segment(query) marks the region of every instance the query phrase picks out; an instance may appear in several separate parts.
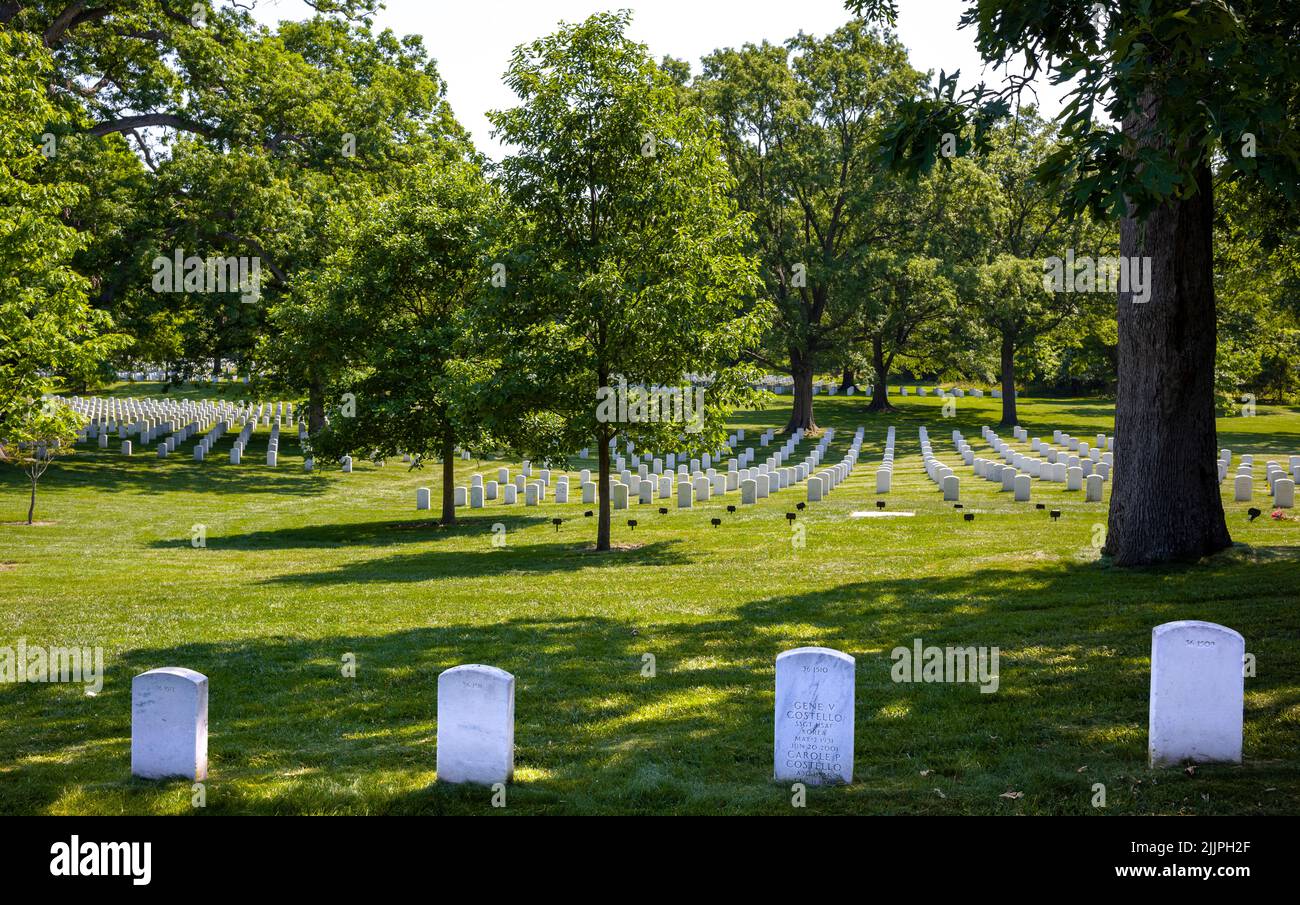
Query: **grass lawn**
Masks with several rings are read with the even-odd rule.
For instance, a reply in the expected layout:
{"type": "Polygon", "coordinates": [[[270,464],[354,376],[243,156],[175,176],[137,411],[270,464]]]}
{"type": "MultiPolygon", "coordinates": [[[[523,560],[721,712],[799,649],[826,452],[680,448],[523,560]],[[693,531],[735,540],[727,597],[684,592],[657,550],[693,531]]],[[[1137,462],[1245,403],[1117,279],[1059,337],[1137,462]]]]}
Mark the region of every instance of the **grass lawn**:
{"type": "MultiPolygon", "coordinates": [[[[1034,498],[1062,511],[1060,522],[959,469],[967,524],[922,472],[916,428],[927,424],[939,459],[960,465],[948,435],[955,425],[981,451],[980,424],[996,425],[998,400],[962,398],[955,421],[941,418],[938,399],[905,398],[897,415],[866,416],[864,398],[818,397],[818,422],[838,429],[828,461],[838,462],[859,423],[867,429],[859,467],[846,483],[799,515],[807,546],[797,547],[784,514],[806,497],[803,484],[728,516],[737,493],[661,517],[656,504],[615,513],[615,542],[636,546],[603,556],[587,552],[596,528],[582,504],[468,508],[459,527],[440,530],[414,511],[415,487],[438,489],[438,471],[358,463],[352,476],[331,467],[306,475],[291,431],[286,431],[278,470],[263,466],[267,429],[260,429],[239,467],[226,461],[234,431],[200,464],[185,449],[167,460],[82,448],[50,469],[41,486],[35,527],[11,525],[27,513],[23,475],[0,469],[0,645],[102,645],[107,679],[96,697],[77,685],[0,684],[0,813],[192,813],[190,783],[130,779],[130,677],[164,664],[191,667],[210,677],[209,813],[792,813],[790,788],[771,782],[775,656],[798,645],[832,646],[857,657],[855,783],[809,790],[807,812],[889,814],[1300,813],[1300,521],[1269,519],[1266,492],[1255,492],[1265,516],[1252,523],[1223,485],[1234,549],[1195,566],[1132,571],[1108,568],[1093,547],[1106,506],[1036,481],[1034,498]],[[1149,771],[1146,762],[1150,628],[1175,618],[1213,620],[1240,631],[1259,666],[1246,683],[1244,765],[1149,771]],[[488,790],[435,784],[435,678],[448,666],[492,663],[516,675],[516,775],[504,812],[492,809],[488,790]],[[983,695],[975,685],[894,684],[889,651],[918,637],[926,644],[1000,647],[1000,690],[983,695]],[[916,513],[899,519],[850,518],[851,511],[875,510],[874,475],[889,424],[898,428],[891,508],[916,513]],[[1107,808],[1092,808],[1093,783],[1106,784],[1107,808]],[[345,653],[356,655],[357,676],[344,679],[340,666],[345,653]],[[193,525],[206,525],[207,548],[191,547],[193,525]],[[493,523],[506,525],[506,547],[493,547],[493,523]],[[643,654],[655,655],[657,676],[642,677],[643,654]]],[[[1261,407],[1257,417],[1221,420],[1219,445],[1263,458],[1300,453],[1300,413],[1261,407]]],[[[1088,437],[1113,425],[1109,402],[1022,399],[1021,424],[1049,441],[1053,428],[1088,437]]],[[[736,416],[749,434],[783,424],[789,397],[773,397],[765,409],[736,416]]],[[[458,462],[464,479],[497,463],[458,462]]]]}

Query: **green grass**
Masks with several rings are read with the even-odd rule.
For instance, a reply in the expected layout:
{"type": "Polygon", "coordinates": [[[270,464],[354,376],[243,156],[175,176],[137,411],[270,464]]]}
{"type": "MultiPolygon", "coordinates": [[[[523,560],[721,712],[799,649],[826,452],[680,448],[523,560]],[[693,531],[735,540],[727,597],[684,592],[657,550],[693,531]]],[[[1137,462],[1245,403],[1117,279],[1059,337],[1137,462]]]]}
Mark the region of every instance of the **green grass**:
{"type": "MultiPolygon", "coordinates": [[[[942,419],[937,399],[904,399],[898,416],[867,417],[862,398],[818,397],[818,421],[839,429],[828,461],[838,461],[857,424],[867,426],[861,465],[847,483],[800,515],[807,546],[796,548],[784,516],[805,493],[801,486],[727,516],[735,495],[660,517],[656,505],[616,514],[615,542],[637,546],[603,556],[587,552],[596,528],[581,504],[467,510],[460,527],[440,530],[413,511],[416,486],[439,487],[436,468],[412,473],[399,463],[306,473],[288,432],[277,471],[263,467],[264,427],[238,467],[227,464],[230,436],[200,465],[185,451],[166,460],[84,448],[52,468],[42,485],[35,527],[0,526],[0,645],[102,645],[108,670],[103,691],[91,698],[78,685],[0,685],[0,813],[191,813],[190,785],[129,779],[130,678],[153,666],[186,665],[210,676],[210,765],[206,813],[494,813],[488,790],[435,784],[436,675],[457,663],[492,663],[516,675],[516,776],[505,813],[799,813],[771,775],[774,657],[795,645],[833,646],[857,657],[855,783],[809,790],[808,812],[945,814],[1294,813],[1300,810],[1300,521],[1248,520],[1224,486],[1234,550],[1193,566],[1125,572],[1101,563],[1092,542],[1106,508],[1036,481],[1035,498],[1063,511],[1059,522],[960,470],[965,506],[977,519],[966,524],[921,471],[916,426],[928,424],[937,456],[958,465],[948,434],[955,425],[980,450],[979,425],[997,423],[997,400],[961,399],[956,422],[942,419]],[[1152,772],[1145,765],[1150,629],[1170,619],[1210,619],[1240,630],[1259,665],[1246,687],[1245,764],[1152,772]],[[919,637],[927,644],[991,645],[1001,648],[1001,690],[981,695],[976,685],[901,685],[891,682],[889,650],[919,637]],[[916,512],[910,519],[849,519],[850,511],[874,508],[874,471],[889,423],[898,427],[892,507],[916,512]],[[1107,785],[1105,812],[1090,807],[1095,782],[1107,785]],[[357,678],[341,677],[343,654],[356,654],[357,678]],[[191,547],[192,525],[206,525],[207,548],[191,547]],[[655,654],[657,677],[642,678],[642,654],[655,654]],[[492,546],[493,523],[507,526],[507,547],[492,546]]],[[[1220,445],[1255,454],[1300,454],[1300,414],[1262,407],[1259,416],[1221,421],[1220,445]]],[[[1021,423],[1035,436],[1060,428],[1082,436],[1111,428],[1110,404],[1082,400],[1022,401],[1021,423]]],[[[0,471],[0,523],[26,516],[22,475],[0,471]]],[[[788,396],[738,418],[752,433],[783,422],[788,396]]],[[[497,464],[458,463],[464,476],[497,464]]]]}

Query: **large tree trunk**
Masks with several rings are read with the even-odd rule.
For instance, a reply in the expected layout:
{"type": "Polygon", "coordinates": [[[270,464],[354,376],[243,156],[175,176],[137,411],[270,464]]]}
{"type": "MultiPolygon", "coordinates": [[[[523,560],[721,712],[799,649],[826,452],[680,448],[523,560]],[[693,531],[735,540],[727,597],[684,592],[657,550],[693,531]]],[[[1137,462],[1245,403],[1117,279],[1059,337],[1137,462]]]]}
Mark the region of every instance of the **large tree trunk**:
{"type": "Polygon", "coordinates": [[[448,428],[444,433],[442,447],[442,513],[441,520],[443,525],[454,525],[456,521],[455,500],[455,441],[453,432],[448,428]]]}
{"type": "Polygon", "coordinates": [[[320,380],[313,378],[309,386],[308,401],[308,429],[310,434],[314,435],[323,428],[325,407],[323,386],[320,380]]]}
{"type": "Polygon", "coordinates": [[[1011,334],[1003,333],[1001,343],[1001,370],[1002,416],[1000,427],[1012,427],[1018,424],[1016,400],[1014,363],[1015,345],[1011,334]]]}
{"type": "MultiPolygon", "coordinates": [[[[611,520],[609,431],[603,427],[597,431],[598,461],[598,500],[599,506],[598,531],[596,551],[607,551],[611,549],[611,520]]],[[[602,381],[602,385],[607,385],[607,381],[602,381]]]]}
{"type": "Polygon", "coordinates": [[[813,382],[815,366],[813,356],[806,351],[791,349],[791,372],[793,380],[793,403],[790,417],[785,428],[785,434],[791,434],[801,428],[811,432],[817,429],[813,408],[813,382]]]}
{"type": "Polygon", "coordinates": [[[842,380],[839,390],[841,392],[847,392],[848,389],[856,387],[856,377],[854,369],[846,366],[843,370],[842,380]]]}
{"type": "MultiPolygon", "coordinates": [[[[1119,565],[1129,566],[1194,559],[1230,546],[1217,476],[1217,453],[1214,388],[1216,320],[1212,254],[1213,199],[1211,171],[1203,164],[1197,175],[1197,195],[1163,204],[1142,225],[1130,215],[1121,222],[1121,255],[1130,258],[1150,256],[1150,299],[1145,303],[1134,302],[1131,293],[1120,291],[1118,306],[1119,355],[1113,481],[1107,540],[1104,550],[1119,565]]],[[[1124,122],[1124,130],[1146,145],[1152,140],[1149,120],[1143,115],[1124,122]]]]}
{"type": "Polygon", "coordinates": [[[872,364],[874,372],[874,385],[871,401],[867,408],[868,412],[892,412],[896,410],[889,401],[887,392],[889,368],[889,364],[884,353],[883,342],[879,336],[874,336],[872,342],[872,364]]]}

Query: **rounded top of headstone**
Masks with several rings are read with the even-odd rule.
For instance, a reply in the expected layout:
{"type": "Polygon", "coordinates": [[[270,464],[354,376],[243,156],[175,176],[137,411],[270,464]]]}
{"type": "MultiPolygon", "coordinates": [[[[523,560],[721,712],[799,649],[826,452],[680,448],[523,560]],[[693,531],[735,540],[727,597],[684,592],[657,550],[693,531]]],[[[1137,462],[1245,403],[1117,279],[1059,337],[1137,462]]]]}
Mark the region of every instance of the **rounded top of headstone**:
{"type": "Polygon", "coordinates": [[[1179,620],[1157,625],[1152,630],[1153,640],[1162,635],[1191,630],[1220,633],[1241,642],[1244,647],[1244,636],[1232,629],[1213,622],[1195,620],[1179,620]]]}
{"type": "Polygon", "coordinates": [[[209,680],[205,675],[194,670],[182,667],[162,667],[153,669],[137,675],[133,678],[133,682],[147,677],[162,676],[169,676],[198,684],[205,683],[209,680]]]}
{"type": "Polygon", "coordinates": [[[776,658],[778,662],[788,657],[803,655],[817,655],[833,657],[849,664],[855,664],[855,658],[843,652],[831,648],[816,646],[808,646],[782,651],[776,658]]]}
{"type": "Polygon", "coordinates": [[[514,677],[511,673],[494,666],[482,664],[463,664],[448,669],[439,674],[439,679],[464,672],[471,672],[477,675],[490,677],[499,681],[513,681],[514,677]]]}

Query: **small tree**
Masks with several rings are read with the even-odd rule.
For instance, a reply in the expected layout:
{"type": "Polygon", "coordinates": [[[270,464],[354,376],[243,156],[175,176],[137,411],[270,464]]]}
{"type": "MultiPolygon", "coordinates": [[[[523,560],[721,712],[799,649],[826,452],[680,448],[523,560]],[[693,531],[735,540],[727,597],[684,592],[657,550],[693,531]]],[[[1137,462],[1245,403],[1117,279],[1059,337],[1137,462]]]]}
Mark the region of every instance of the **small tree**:
{"type": "Polygon", "coordinates": [[[525,400],[534,444],[553,457],[595,442],[599,463],[600,514],[596,548],[610,550],[610,441],[618,436],[667,442],[674,432],[685,446],[706,450],[721,446],[725,413],[743,395],[735,362],[758,341],[763,305],[743,311],[756,286],[755,264],[744,252],[750,222],[728,195],[734,185],[716,137],[700,110],[679,103],[679,84],[653,61],[645,47],[624,37],[629,14],[600,14],[515,50],[506,79],[522,106],[490,115],[499,135],[518,150],[502,162],[502,184],[517,218],[505,259],[492,263],[499,278],[486,297],[491,328],[480,332],[494,339],[502,364],[497,373],[506,397],[525,400]],[[698,424],[615,423],[602,415],[599,400],[610,387],[680,384],[688,373],[715,375],[698,424]]]}
{"type": "Polygon", "coordinates": [[[57,455],[69,452],[82,422],[80,417],[67,406],[51,397],[44,400],[31,400],[25,405],[12,407],[5,422],[3,435],[0,439],[0,461],[15,465],[27,475],[30,483],[30,498],[26,524],[33,525],[38,483],[57,455]]]}
{"type": "Polygon", "coordinates": [[[476,403],[483,370],[475,363],[466,308],[486,284],[481,241],[492,194],[474,163],[456,158],[429,163],[409,173],[405,185],[348,228],[348,237],[318,277],[308,278],[300,288],[308,333],[333,349],[342,364],[326,388],[333,399],[352,395],[347,411],[336,409],[327,429],[313,439],[313,445],[330,457],[355,452],[383,457],[409,452],[417,468],[430,458],[442,458],[442,522],[455,523],[454,470],[456,447],[484,440],[484,418],[476,403]]]}

